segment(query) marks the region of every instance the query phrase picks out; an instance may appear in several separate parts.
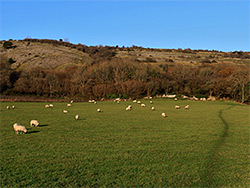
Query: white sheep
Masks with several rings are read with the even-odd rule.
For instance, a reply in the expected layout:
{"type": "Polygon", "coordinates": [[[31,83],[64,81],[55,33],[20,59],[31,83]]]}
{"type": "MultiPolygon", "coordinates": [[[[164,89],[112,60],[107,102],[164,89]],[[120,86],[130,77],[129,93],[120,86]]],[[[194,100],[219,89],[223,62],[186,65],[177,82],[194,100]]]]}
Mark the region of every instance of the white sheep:
{"type": "Polygon", "coordinates": [[[126,111],[130,111],[131,109],[132,108],[128,107],[127,106],[126,111]]]}
{"type": "Polygon", "coordinates": [[[31,120],[30,122],[30,126],[33,127],[33,124],[36,128],[39,124],[39,122],[37,120],[31,120]]]}
{"type": "Polygon", "coordinates": [[[12,108],[13,109],[16,107],[13,105],[12,108]]]}
{"type": "Polygon", "coordinates": [[[18,134],[20,132],[27,133],[27,129],[23,126],[17,123],[16,122],[13,126],[15,133],[18,134]]]}
{"type": "Polygon", "coordinates": [[[121,101],[117,101],[117,104],[121,103],[119,102],[121,101]]]}
{"type": "Polygon", "coordinates": [[[163,115],[161,116],[165,118],[166,116],[166,114],[165,113],[160,114],[163,115]]]}
{"type": "Polygon", "coordinates": [[[49,108],[50,106],[49,105],[45,105],[45,108],[49,108]]]}
{"type": "Polygon", "coordinates": [[[179,99],[175,98],[173,99],[176,101],[179,99]]]}
{"type": "Polygon", "coordinates": [[[175,109],[180,109],[180,106],[175,106],[175,109]]]}
{"type": "Polygon", "coordinates": [[[96,100],[95,102],[94,100],[94,104],[97,104],[96,100]]]}
{"type": "Polygon", "coordinates": [[[49,107],[53,108],[53,104],[49,104],[49,107]]]}
{"type": "Polygon", "coordinates": [[[141,104],[141,107],[146,107],[146,105],[145,104],[141,104]]]}
{"type": "Polygon", "coordinates": [[[137,101],[135,100],[132,101],[135,103],[137,103],[137,101]]]}
{"type": "Polygon", "coordinates": [[[154,111],[155,109],[155,107],[152,107],[151,110],[154,111]]]}
{"type": "Polygon", "coordinates": [[[79,119],[79,115],[76,115],[75,118],[77,121],[79,119]]]}
{"type": "Polygon", "coordinates": [[[71,100],[70,103],[73,103],[73,100],[71,100]]]}
{"type": "Polygon", "coordinates": [[[186,104],[185,109],[189,109],[189,105],[187,105],[186,104]]]}
{"type": "Polygon", "coordinates": [[[150,101],[150,104],[153,104],[153,101],[150,101]]]}
{"type": "Polygon", "coordinates": [[[97,109],[97,112],[101,112],[101,109],[97,109]]]}
{"type": "Polygon", "coordinates": [[[63,113],[68,113],[68,111],[67,110],[63,110],[63,113]]]}
{"type": "Polygon", "coordinates": [[[71,104],[67,104],[67,107],[71,107],[71,104]]]}
{"type": "Polygon", "coordinates": [[[10,109],[10,106],[5,107],[8,109],[10,109]]]}
{"type": "Polygon", "coordinates": [[[152,98],[153,97],[149,97],[150,101],[152,98]]]}
{"type": "Polygon", "coordinates": [[[138,101],[137,104],[141,104],[141,101],[138,101]]]}

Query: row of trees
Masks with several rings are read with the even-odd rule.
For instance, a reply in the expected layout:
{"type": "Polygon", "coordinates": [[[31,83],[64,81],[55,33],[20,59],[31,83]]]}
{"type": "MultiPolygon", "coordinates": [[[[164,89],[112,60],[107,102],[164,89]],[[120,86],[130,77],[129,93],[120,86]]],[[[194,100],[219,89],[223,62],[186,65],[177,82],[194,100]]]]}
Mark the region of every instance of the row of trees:
{"type": "Polygon", "coordinates": [[[156,66],[114,58],[110,62],[108,60],[91,65],[87,65],[79,67],[70,67],[64,70],[46,70],[39,68],[25,71],[16,71],[10,69],[10,64],[6,58],[1,58],[1,71],[0,69],[1,82],[0,93],[10,95],[31,95],[53,97],[57,97],[94,98],[98,99],[103,98],[121,97],[126,98],[138,98],[144,96],[152,96],[167,93],[192,96],[208,96],[212,95],[218,98],[226,98],[244,102],[249,101],[250,97],[249,89],[250,85],[249,70],[246,66],[242,66],[229,64],[204,64],[200,66],[176,65],[169,66],[165,64],[164,65],[156,66]]]}

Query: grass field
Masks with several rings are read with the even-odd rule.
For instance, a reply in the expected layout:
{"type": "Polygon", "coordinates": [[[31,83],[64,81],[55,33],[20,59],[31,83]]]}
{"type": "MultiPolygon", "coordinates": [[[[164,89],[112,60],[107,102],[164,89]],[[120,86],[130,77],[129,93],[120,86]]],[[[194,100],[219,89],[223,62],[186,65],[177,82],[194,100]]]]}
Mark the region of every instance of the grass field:
{"type": "Polygon", "coordinates": [[[0,129],[1,157],[0,187],[110,187],[231,187],[249,187],[249,175],[250,171],[249,162],[249,106],[242,105],[231,102],[177,101],[156,99],[152,105],[147,100],[143,101],[146,105],[145,109],[132,102],[123,102],[119,104],[112,102],[99,102],[95,105],[90,103],[73,103],[72,107],[66,107],[66,103],[53,103],[55,108],[44,108],[45,103],[4,102],[0,103],[1,123],[0,129]],[[16,122],[28,127],[28,134],[15,134],[12,126],[16,122]],[[32,119],[37,119],[40,123],[40,127],[30,127],[28,122],[32,119]],[[129,103],[133,107],[132,111],[124,111],[129,103]],[[7,105],[16,105],[15,109],[6,109],[7,105]],[[80,114],[80,120],[76,121],[73,116],[80,114]],[[160,117],[162,112],[166,112],[167,118],[160,117]],[[191,105],[189,110],[183,109],[186,104],[191,105]],[[178,110],[174,109],[175,104],[182,107],[178,110]],[[67,109],[70,113],[64,114],[62,109],[67,109]],[[151,111],[150,106],[155,106],[156,111],[151,111]],[[100,108],[104,112],[98,113],[96,108],[100,108]]]}

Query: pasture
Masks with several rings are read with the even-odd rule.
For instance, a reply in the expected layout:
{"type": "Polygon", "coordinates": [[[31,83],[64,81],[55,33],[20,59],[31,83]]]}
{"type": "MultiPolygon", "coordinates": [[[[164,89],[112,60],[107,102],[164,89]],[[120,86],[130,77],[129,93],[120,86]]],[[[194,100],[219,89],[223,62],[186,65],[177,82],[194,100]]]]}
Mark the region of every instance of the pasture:
{"type": "Polygon", "coordinates": [[[113,102],[81,103],[73,103],[71,107],[67,107],[65,103],[53,103],[54,108],[45,108],[44,105],[50,103],[34,102],[0,102],[0,142],[1,146],[0,155],[1,160],[0,187],[142,187],[249,187],[249,175],[250,171],[249,162],[249,106],[242,105],[232,102],[220,102],[173,100],[155,99],[151,105],[147,99],[142,101],[147,107],[143,107],[130,101],[117,103],[113,102]],[[28,133],[16,135],[13,129],[13,123],[19,123],[28,129],[28,133]],[[30,127],[29,123],[31,119],[37,119],[40,123],[40,127],[30,127]],[[15,105],[16,109],[6,109],[7,105],[15,105]],[[131,111],[124,110],[128,105],[132,105],[131,111]],[[186,104],[191,105],[189,110],[183,109],[186,104]],[[80,120],[75,120],[75,114],[80,114],[80,120]],[[181,109],[176,110],[174,105],[180,105],[181,109]],[[166,119],[161,116],[162,112],[166,113],[166,119]],[[99,107],[103,112],[97,113],[99,107]],[[152,105],[156,110],[151,112],[152,105]],[[64,108],[69,113],[63,113],[64,108]]]}

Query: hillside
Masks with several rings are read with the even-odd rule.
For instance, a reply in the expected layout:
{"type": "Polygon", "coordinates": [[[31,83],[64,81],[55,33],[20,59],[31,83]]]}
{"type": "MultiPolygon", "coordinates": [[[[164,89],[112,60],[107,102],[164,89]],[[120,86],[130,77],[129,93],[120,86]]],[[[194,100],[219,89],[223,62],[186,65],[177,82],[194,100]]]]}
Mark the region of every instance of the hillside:
{"type": "Polygon", "coordinates": [[[165,65],[163,64],[171,65],[180,63],[185,65],[200,65],[206,63],[210,64],[213,63],[223,63],[244,64],[248,66],[250,65],[250,52],[225,52],[201,50],[181,49],[152,49],[133,46],[128,48],[93,46],[89,47],[80,44],[76,45],[69,43],[52,40],[24,39],[26,40],[12,41],[12,48],[5,49],[3,46],[4,41],[0,41],[0,54],[13,59],[11,69],[24,70],[38,67],[48,69],[63,69],[72,66],[80,66],[84,64],[89,64],[103,60],[117,57],[126,60],[156,65],[165,65]]]}
{"type": "Polygon", "coordinates": [[[195,96],[199,98],[213,96],[218,99],[230,99],[242,102],[250,102],[250,82],[249,78],[250,60],[250,52],[227,52],[212,51],[204,50],[178,49],[153,49],[134,46],[130,47],[88,46],[80,44],[75,45],[68,42],[44,39],[27,39],[19,41],[0,41],[0,67],[1,65],[0,74],[1,78],[0,83],[0,94],[7,96],[18,96],[23,95],[62,99],[68,98],[87,99],[93,98],[96,99],[113,98],[120,97],[125,99],[134,98],[139,98],[147,96],[157,96],[165,94],[173,94],[189,96],[195,96]]]}
{"type": "Polygon", "coordinates": [[[2,44],[0,48],[0,53],[8,58],[12,58],[15,62],[11,66],[12,69],[31,69],[37,67],[48,69],[56,69],[65,68],[69,66],[79,65],[91,62],[92,60],[89,55],[83,52],[76,49],[71,48],[64,46],[57,45],[53,45],[46,43],[33,42],[21,41],[12,41],[14,48],[4,49],[2,44]]]}

